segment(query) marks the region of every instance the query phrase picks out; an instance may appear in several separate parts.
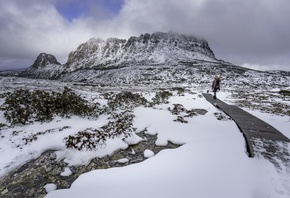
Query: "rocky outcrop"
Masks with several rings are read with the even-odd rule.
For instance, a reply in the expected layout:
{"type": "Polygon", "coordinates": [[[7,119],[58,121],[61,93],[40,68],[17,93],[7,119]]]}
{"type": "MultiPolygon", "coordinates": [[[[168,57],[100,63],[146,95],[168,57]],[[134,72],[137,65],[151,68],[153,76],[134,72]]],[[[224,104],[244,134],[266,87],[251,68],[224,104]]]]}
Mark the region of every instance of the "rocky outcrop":
{"type": "Polygon", "coordinates": [[[32,78],[51,79],[56,79],[63,70],[64,69],[63,67],[52,54],[41,53],[37,58],[33,64],[27,69],[24,72],[20,73],[20,76],[32,78]]]}
{"type": "Polygon", "coordinates": [[[40,53],[39,55],[32,66],[31,67],[35,69],[42,68],[52,64],[61,65],[53,55],[44,53],[40,53]]]}

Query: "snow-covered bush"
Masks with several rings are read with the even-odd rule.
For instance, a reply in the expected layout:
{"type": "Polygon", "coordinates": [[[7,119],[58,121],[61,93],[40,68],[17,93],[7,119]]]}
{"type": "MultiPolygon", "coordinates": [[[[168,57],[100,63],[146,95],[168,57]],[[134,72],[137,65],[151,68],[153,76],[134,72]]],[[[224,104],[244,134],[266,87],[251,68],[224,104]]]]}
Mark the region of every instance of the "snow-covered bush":
{"type": "Polygon", "coordinates": [[[88,129],[77,133],[76,135],[72,136],[71,135],[66,138],[65,139],[65,143],[67,148],[72,148],[80,150],[91,150],[97,147],[102,146],[105,142],[107,135],[103,131],[88,129]]]}
{"type": "Polygon", "coordinates": [[[113,121],[110,121],[105,125],[101,127],[106,133],[110,134],[110,137],[114,137],[113,138],[122,134],[124,134],[125,139],[128,135],[129,137],[131,133],[135,131],[135,128],[133,128],[133,120],[134,116],[132,112],[128,111],[123,111],[125,112],[117,113],[111,113],[111,115],[110,119],[113,119],[113,121]]]}
{"type": "Polygon", "coordinates": [[[180,87],[173,87],[172,89],[173,91],[177,91],[177,94],[181,96],[184,95],[185,89],[186,88],[180,87]]]}
{"type": "Polygon", "coordinates": [[[87,116],[97,116],[96,112],[97,106],[100,104],[93,104],[95,105],[90,104],[85,100],[79,96],[74,93],[72,89],[65,87],[63,92],[62,93],[58,93],[56,98],[55,99],[55,108],[56,114],[60,115],[64,117],[68,117],[71,115],[75,115],[84,117],[87,116]]]}
{"type": "Polygon", "coordinates": [[[6,126],[5,124],[1,123],[0,124],[0,129],[6,126]]]}
{"type": "Polygon", "coordinates": [[[137,93],[134,93],[126,91],[125,92],[121,92],[117,94],[109,93],[108,93],[104,95],[105,97],[108,101],[108,106],[113,109],[118,109],[116,108],[125,109],[132,109],[139,106],[143,105],[147,105],[148,101],[141,95],[137,93]]]}
{"type": "Polygon", "coordinates": [[[126,138],[130,136],[137,129],[133,128],[133,123],[132,125],[134,115],[130,112],[129,111],[125,111],[118,114],[114,113],[112,115],[110,118],[113,121],[110,121],[105,125],[101,127],[101,130],[95,129],[88,129],[77,133],[76,135],[72,136],[71,135],[66,138],[65,139],[65,143],[67,148],[71,148],[81,150],[91,150],[99,148],[106,144],[107,139],[109,138],[113,139],[117,137],[122,138],[126,138]]]}
{"type": "Polygon", "coordinates": [[[52,120],[55,115],[58,115],[64,117],[68,117],[72,115],[83,116],[97,116],[95,109],[96,109],[96,105],[92,105],[82,98],[74,93],[71,89],[65,87],[63,93],[52,92],[48,92],[41,90],[30,91],[21,89],[7,95],[6,99],[1,109],[4,110],[4,115],[8,122],[12,124],[27,124],[36,121],[42,122],[52,120]]]}
{"type": "Polygon", "coordinates": [[[290,96],[290,91],[288,90],[281,90],[278,92],[282,95],[286,96],[290,96]]]}
{"type": "Polygon", "coordinates": [[[160,92],[156,92],[155,96],[152,99],[152,103],[151,103],[152,105],[164,103],[168,103],[168,99],[173,95],[171,92],[167,91],[162,91],[160,92]]]}

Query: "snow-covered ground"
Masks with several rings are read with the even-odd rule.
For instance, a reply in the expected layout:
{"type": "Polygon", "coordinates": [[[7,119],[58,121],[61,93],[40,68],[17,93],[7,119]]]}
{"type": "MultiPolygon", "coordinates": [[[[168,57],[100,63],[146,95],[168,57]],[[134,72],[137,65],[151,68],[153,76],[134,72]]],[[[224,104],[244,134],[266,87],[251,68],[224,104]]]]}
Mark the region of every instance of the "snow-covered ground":
{"type": "MultiPolygon", "coordinates": [[[[168,141],[183,145],[176,149],[164,150],[155,155],[151,150],[144,150],[144,156],[149,158],[140,163],[119,168],[103,169],[96,170],[83,174],[72,184],[71,188],[58,190],[54,184],[46,184],[45,189],[49,192],[45,198],[100,197],[117,197],[136,198],[161,197],[174,198],[178,197],[187,198],[197,197],[216,198],[254,198],[258,197],[277,198],[289,198],[290,192],[285,187],[285,182],[290,184],[290,173],[282,178],[285,180],[281,182],[281,175],[277,171],[274,165],[262,157],[249,158],[246,151],[244,138],[235,123],[230,119],[217,120],[216,114],[224,114],[204,99],[198,89],[183,95],[174,94],[169,100],[169,104],[162,104],[151,107],[138,107],[134,109],[134,118],[133,123],[138,132],[147,129],[146,133],[157,134],[156,145],[166,145],[168,141]],[[187,109],[203,109],[208,112],[204,115],[200,115],[184,118],[189,123],[173,122],[178,117],[172,114],[167,108],[173,108],[173,104],[181,104],[187,109]]],[[[0,166],[0,177],[28,161],[37,157],[44,151],[51,149],[57,150],[58,159],[64,158],[68,165],[86,164],[90,159],[107,155],[118,149],[126,149],[129,144],[140,141],[138,133],[130,139],[124,140],[118,138],[108,140],[106,146],[94,151],[77,151],[66,148],[64,138],[91,127],[97,129],[107,123],[108,116],[103,115],[96,120],[74,117],[67,119],[58,117],[48,123],[35,123],[30,125],[5,128],[0,131],[0,153],[1,157],[0,166]],[[25,145],[23,139],[32,135],[50,129],[50,132],[42,135],[37,140],[25,145]]],[[[253,114],[274,126],[290,139],[290,121],[288,116],[280,116],[248,110],[253,114]]],[[[80,91],[85,97],[105,105],[105,100],[97,95],[98,93],[86,90],[80,91]]],[[[228,92],[220,92],[217,96],[229,103],[232,95],[228,92]]],[[[6,123],[2,112],[0,110],[0,123],[6,123]]],[[[71,174],[69,168],[60,174],[67,175],[71,174]]],[[[150,93],[143,94],[149,99],[153,94],[150,93]]],[[[121,163],[130,159],[120,159],[121,163]]],[[[0,102],[4,102],[3,97],[0,102]]]]}

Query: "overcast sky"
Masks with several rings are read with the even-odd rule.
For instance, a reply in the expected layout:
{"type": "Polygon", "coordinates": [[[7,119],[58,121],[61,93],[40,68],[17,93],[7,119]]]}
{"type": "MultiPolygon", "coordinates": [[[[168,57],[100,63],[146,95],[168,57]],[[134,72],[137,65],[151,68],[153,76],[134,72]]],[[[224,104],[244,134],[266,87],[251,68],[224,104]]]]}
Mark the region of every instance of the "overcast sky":
{"type": "Polygon", "coordinates": [[[77,48],[77,46],[93,37],[99,37],[105,39],[110,37],[127,38],[146,33],[174,31],[178,33],[187,34],[203,37],[208,41],[217,58],[236,64],[267,70],[278,69],[290,71],[290,0],[80,0],[0,0],[0,69],[19,68],[24,68],[32,65],[39,53],[44,52],[55,55],[59,62],[66,63],[69,52],[77,48]]]}

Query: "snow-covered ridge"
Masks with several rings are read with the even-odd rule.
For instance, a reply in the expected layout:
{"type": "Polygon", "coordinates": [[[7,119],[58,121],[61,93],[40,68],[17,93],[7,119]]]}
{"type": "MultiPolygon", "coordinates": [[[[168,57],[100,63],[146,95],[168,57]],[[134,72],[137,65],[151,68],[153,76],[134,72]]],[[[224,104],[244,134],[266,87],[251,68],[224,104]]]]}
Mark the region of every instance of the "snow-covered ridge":
{"type": "Polygon", "coordinates": [[[56,79],[60,77],[60,74],[65,74],[81,70],[95,69],[108,69],[125,66],[148,65],[175,65],[181,62],[192,62],[198,60],[214,62],[218,62],[213,52],[210,48],[207,41],[203,39],[199,39],[193,36],[174,33],[167,33],[157,32],[159,33],[148,34],[150,33],[142,34],[138,37],[130,37],[127,41],[126,39],[110,38],[106,40],[98,38],[92,38],[85,43],[81,44],[77,49],[69,54],[67,63],[64,65],[59,64],[53,55],[42,53],[38,56],[34,64],[25,71],[21,76],[28,77],[37,78],[56,79]]]}
{"type": "Polygon", "coordinates": [[[99,68],[120,65],[138,65],[171,64],[176,64],[181,61],[192,61],[196,59],[215,61],[216,59],[212,51],[209,47],[207,41],[191,36],[184,35],[173,33],[162,33],[147,34],[142,34],[138,37],[131,37],[127,40],[124,39],[110,38],[106,40],[98,39],[91,39],[87,42],[82,44],[74,51],[69,54],[68,60],[65,65],[67,71],[73,71],[81,68],[99,68]]]}

